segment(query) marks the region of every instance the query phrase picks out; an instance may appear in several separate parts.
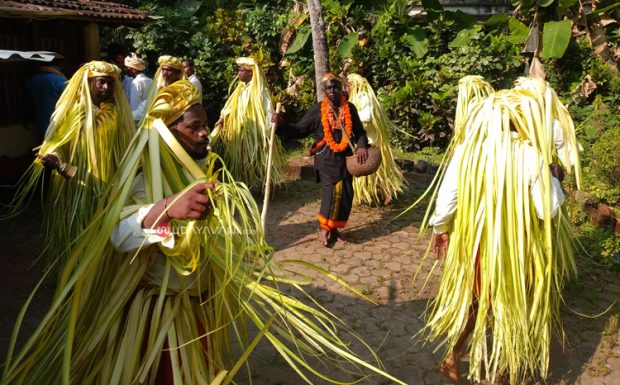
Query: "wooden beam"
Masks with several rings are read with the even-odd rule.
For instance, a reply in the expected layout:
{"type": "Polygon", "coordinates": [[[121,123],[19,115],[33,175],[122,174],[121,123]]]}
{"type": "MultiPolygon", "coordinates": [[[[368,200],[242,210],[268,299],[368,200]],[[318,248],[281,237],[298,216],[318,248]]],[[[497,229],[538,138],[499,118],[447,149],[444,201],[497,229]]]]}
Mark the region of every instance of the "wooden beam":
{"type": "Polygon", "coordinates": [[[88,61],[92,60],[96,60],[100,58],[100,46],[99,29],[99,25],[95,23],[89,23],[84,30],[85,35],[84,41],[85,47],[85,57],[88,61]]]}

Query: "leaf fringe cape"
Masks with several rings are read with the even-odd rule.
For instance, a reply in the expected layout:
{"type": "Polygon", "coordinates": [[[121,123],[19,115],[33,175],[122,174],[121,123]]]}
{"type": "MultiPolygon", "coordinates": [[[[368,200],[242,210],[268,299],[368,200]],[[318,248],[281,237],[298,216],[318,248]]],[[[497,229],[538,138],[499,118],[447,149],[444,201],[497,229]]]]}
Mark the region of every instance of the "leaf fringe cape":
{"type": "Polygon", "coordinates": [[[131,111],[123,90],[116,68],[108,63],[93,61],[82,66],[69,81],[67,86],[58,101],[45,137],[44,141],[38,149],[40,156],[56,152],[66,164],[77,166],[76,174],[72,179],[66,180],[55,171],[46,173],[42,164],[38,159],[34,161],[18,183],[18,190],[11,204],[10,216],[17,215],[31,198],[38,185],[42,183],[44,234],[48,263],[59,271],[68,256],[67,246],[72,244],[78,236],[89,224],[96,210],[105,204],[105,191],[118,167],[130,141],[136,130],[131,115],[131,111]],[[89,83],[89,75],[91,71],[110,73],[114,80],[113,103],[102,103],[101,108],[97,108],[91,101],[89,83]]]}
{"type": "MultiPolygon", "coordinates": [[[[228,112],[223,118],[223,125],[213,140],[214,150],[221,155],[235,180],[246,183],[251,189],[264,187],[267,171],[266,171],[271,133],[270,119],[267,115],[264,104],[264,99],[271,99],[264,74],[258,65],[254,65],[253,78],[247,85],[235,78],[231,84],[238,84],[229,97],[222,110],[228,112]],[[242,96],[248,86],[250,87],[249,96],[246,101],[242,96]]],[[[285,179],[285,172],[286,160],[279,139],[275,137],[272,166],[272,183],[277,184],[282,183],[285,179]]]]}
{"type": "Polygon", "coordinates": [[[501,374],[508,374],[511,383],[519,383],[530,376],[545,378],[547,373],[550,341],[554,331],[563,337],[559,314],[562,289],[567,278],[576,272],[569,224],[562,208],[552,218],[550,204],[551,184],[550,173],[539,173],[545,214],[542,220],[537,217],[530,194],[528,177],[524,171],[528,162],[539,164],[546,171],[551,161],[549,154],[539,150],[547,145],[549,131],[543,129],[545,112],[535,100],[525,94],[513,91],[499,91],[471,109],[466,124],[462,158],[459,164],[457,206],[450,233],[450,240],[438,294],[430,307],[426,331],[430,340],[436,341],[450,354],[466,325],[470,310],[477,306],[476,321],[469,345],[469,378],[476,382],[482,379],[493,381],[501,374]]]}
{"type": "Polygon", "coordinates": [[[349,100],[360,112],[366,108],[370,108],[370,121],[363,124],[370,144],[379,147],[382,157],[382,163],[375,173],[367,176],[353,178],[354,194],[354,204],[360,204],[379,205],[385,202],[389,202],[403,192],[405,181],[400,167],[395,163],[389,140],[389,129],[391,125],[386,113],[376,96],[374,91],[366,79],[356,74],[351,74],[346,78],[351,85],[349,100]]]}

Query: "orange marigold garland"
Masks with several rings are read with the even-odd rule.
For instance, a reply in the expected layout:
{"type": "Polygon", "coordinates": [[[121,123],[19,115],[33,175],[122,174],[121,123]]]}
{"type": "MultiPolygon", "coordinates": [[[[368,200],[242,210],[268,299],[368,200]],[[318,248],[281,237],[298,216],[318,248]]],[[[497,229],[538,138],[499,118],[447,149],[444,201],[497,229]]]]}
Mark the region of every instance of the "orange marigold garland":
{"type": "MultiPolygon", "coordinates": [[[[321,105],[321,118],[324,134],[324,140],[333,152],[337,153],[345,151],[348,145],[348,140],[346,135],[343,135],[339,143],[336,143],[332,134],[332,130],[340,129],[341,125],[334,118],[335,113],[329,104],[327,98],[323,98],[321,105]]],[[[340,97],[340,112],[338,119],[344,128],[349,138],[353,135],[351,114],[348,102],[342,94],[340,97]]]]}

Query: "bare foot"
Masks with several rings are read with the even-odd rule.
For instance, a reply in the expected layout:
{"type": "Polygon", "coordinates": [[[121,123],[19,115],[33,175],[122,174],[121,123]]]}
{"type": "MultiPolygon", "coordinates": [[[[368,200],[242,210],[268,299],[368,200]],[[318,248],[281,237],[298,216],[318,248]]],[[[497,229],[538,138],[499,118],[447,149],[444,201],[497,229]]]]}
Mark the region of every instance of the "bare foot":
{"type": "Polygon", "coordinates": [[[391,194],[385,188],[381,186],[378,187],[381,192],[381,194],[384,198],[383,204],[386,206],[390,205],[390,204],[392,200],[391,194]]]}
{"type": "Polygon", "coordinates": [[[496,383],[499,385],[510,385],[510,379],[508,374],[502,374],[497,376],[496,383]]]}
{"type": "Polygon", "coordinates": [[[458,360],[453,357],[454,356],[449,356],[442,361],[439,366],[439,371],[444,375],[454,384],[458,384],[459,379],[458,364],[458,360]]]}
{"type": "Polygon", "coordinates": [[[330,232],[327,230],[320,229],[318,236],[318,240],[323,246],[328,247],[329,243],[330,232]]]}
{"type": "Polygon", "coordinates": [[[330,235],[330,239],[335,242],[341,242],[346,244],[347,242],[340,234],[338,230],[339,229],[335,229],[333,230],[332,230],[330,235]]]}

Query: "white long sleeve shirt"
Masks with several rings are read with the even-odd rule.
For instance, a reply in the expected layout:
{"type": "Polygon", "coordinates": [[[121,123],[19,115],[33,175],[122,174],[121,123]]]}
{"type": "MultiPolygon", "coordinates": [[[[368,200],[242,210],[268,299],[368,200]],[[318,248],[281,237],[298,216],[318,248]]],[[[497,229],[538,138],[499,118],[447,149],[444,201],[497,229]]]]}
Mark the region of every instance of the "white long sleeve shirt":
{"type": "MultiPolygon", "coordinates": [[[[134,213],[121,220],[111,235],[111,241],[116,250],[123,252],[130,253],[140,250],[136,263],[148,263],[149,265],[142,282],[154,287],[161,287],[166,270],[166,256],[158,249],[156,245],[168,248],[174,248],[177,235],[172,232],[165,232],[157,229],[146,229],[142,227],[142,223],[154,204],[146,204],[146,194],[143,176],[139,173],[134,182],[131,192],[131,199],[137,209],[134,213]]],[[[167,288],[169,292],[178,293],[188,289],[192,295],[198,295],[201,290],[199,283],[204,287],[205,277],[200,276],[200,266],[198,270],[188,275],[182,275],[171,268],[167,288]]]]}
{"type": "Polygon", "coordinates": [[[122,83],[123,89],[128,99],[129,100],[131,88],[131,85],[134,78],[130,76],[126,75],[122,78],[122,83]]]}
{"type": "MultiPolygon", "coordinates": [[[[457,208],[457,201],[459,170],[461,166],[464,149],[464,145],[460,144],[456,149],[447,169],[437,195],[435,211],[429,221],[429,225],[433,227],[433,232],[437,234],[448,232],[451,220],[457,208]]],[[[538,176],[545,172],[550,173],[550,171],[537,162],[538,157],[536,148],[528,146],[526,149],[525,161],[530,193],[537,216],[542,219],[544,216],[544,203],[540,183],[538,176]]],[[[560,183],[555,177],[551,176],[551,214],[554,218],[565,199],[560,183]]]]}
{"type": "MultiPolygon", "coordinates": [[[[577,163],[576,155],[572,150],[566,143],[562,127],[560,123],[557,119],[553,120],[552,130],[554,146],[562,163],[566,167],[573,166],[577,163]]],[[[580,152],[584,150],[579,143],[577,143],[580,152]]]]}
{"type": "Polygon", "coordinates": [[[196,75],[195,73],[188,77],[188,81],[189,81],[202,93],[203,90],[202,85],[199,79],[196,75]]]}
{"type": "Polygon", "coordinates": [[[145,115],[147,106],[146,105],[146,100],[144,100],[137,106],[135,110],[133,108],[132,111],[132,117],[135,122],[139,122],[142,118],[145,115]]]}
{"type": "Polygon", "coordinates": [[[129,98],[131,109],[133,111],[139,107],[141,103],[145,101],[153,84],[153,80],[142,73],[139,73],[133,80],[131,83],[129,98]]]}

